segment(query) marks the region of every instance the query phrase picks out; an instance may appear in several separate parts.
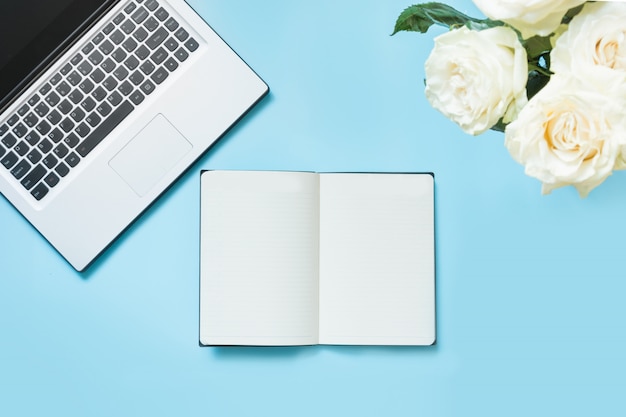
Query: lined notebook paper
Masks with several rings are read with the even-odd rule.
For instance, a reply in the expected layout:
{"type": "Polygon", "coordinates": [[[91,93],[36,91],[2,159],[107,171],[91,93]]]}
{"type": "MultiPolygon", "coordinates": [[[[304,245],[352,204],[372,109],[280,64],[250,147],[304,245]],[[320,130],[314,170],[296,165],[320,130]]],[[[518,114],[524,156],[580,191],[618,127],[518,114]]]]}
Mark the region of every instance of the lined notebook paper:
{"type": "Polygon", "coordinates": [[[326,173],[255,171],[204,171],[201,178],[200,344],[205,345],[301,345],[324,344],[392,345],[429,345],[435,342],[434,180],[431,174],[326,173]]]}

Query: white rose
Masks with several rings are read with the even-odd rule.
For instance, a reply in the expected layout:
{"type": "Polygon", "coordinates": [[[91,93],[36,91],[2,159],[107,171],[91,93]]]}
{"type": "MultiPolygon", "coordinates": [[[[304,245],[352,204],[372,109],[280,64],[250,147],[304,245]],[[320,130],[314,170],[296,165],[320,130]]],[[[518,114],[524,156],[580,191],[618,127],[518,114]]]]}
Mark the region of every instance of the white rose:
{"type": "Polygon", "coordinates": [[[551,54],[551,71],[556,72],[570,72],[575,74],[580,78],[590,79],[593,75],[598,88],[607,88],[611,90],[626,82],[626,3],[610,2],[586,4],[581,12],[573,18],[569,25],[569,29],[559,37],[551,54]]]}
{"type": "Polygon", "coordinates": [[[477,135],[491,128],[502,118],[507,122],[515,118],[520,109],[527,102],[526,91],[528,68],[526,52],[519,41],[514,31],[506,27],[497,27],[479,31],[473,31],[463,27],[438,36],[435,40],[435,45],[425,64],[426,86],[425,94],[431,105],[460,126],[466,133],[477,135]]]}
{"type": "Polygon", "coordinates": [[[521,32],[522,36],[526,39],[535,35],[548,36],[557,29],[568,10],[586,2],[584,0],[473,0],[477,7],[487,16],[493,20],[498,20],[506,22],[521,32]]]}
{"type": "Polygon", "coordinates": [[[553,189],[572,184],[583,198],[608,177],[614,168],[622,146],[626,143],[626,125],[623,115],[624,101],[619,95],[609,96],[596,90],[593,85],[574,77],[557,74],[553,76],[547,85],[529,101],[516,120],[507,126],[505,133],[505,145],[514,159],[525,166],[525,173],[540,180],[543,184],[542,192],[548,195],[553,189]]]}

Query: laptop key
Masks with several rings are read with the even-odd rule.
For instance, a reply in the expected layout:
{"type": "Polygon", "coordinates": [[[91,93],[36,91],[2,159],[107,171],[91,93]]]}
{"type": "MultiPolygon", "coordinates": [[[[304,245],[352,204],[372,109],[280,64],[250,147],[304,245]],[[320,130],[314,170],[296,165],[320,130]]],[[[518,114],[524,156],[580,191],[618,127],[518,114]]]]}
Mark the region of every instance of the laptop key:
{"type": "Polygon", "coordinates": [[[113,106],[117,106],[123,99],[123,98],[119,92],[115,91],[114,91],[107,97],[107,101],[113,106]]]}
{"type": "Polygon", "coordinates": [[[92,127],[96,127],[99,124],[102,119],[96,112],[94,112],[87,116],[88,117],[84,120],[92,127]]]}
{"type": "Polygon", "coordinates": [[[36,127],[37,132],[41,135],[46,135],[49,131],[51,128],[49,124],[44,120],[42,120],[36,127]]]}
{"type": "Polygon", "coordinates": [[[134,56],[132,55],[128,57],[124,63],[124,64],[129,70],[133,70],[134,69],[139,65],[139,60],[134,56]]]}
{"type": "Polygon", "coordinates": [[[51,150],[53,145],[52,144],[50,141],[44,138],[37,146],[40,151],[44,154],[46,154],[51,150]]]}
{"type": "Polygon", "coordinates": [[[40,183],[36,187],[35,186],[31,192],[31,194],[38,202],[46,196],[49,190],[44,183],[40,183]]]}
{"type": "Polygon", "coordinates": [[[112,111],[112,107],[105,101],[104,101],[100,103],[96,109],[99,115],[103,117],[109,116],[107,115],[112,111]]]}
{"type": "Polygon", "coordinates": [[[114,47],[114,46],[109,40],[105,40],[99,45],[99,49],[104,55],[108,55],[109,54],[113,51],[114,47]]]}
{"type": "Polygon", "coordinates": [[[178,63],[175,59],[171,58],[170,58],[165,61],[164,66],[171,72],[175,71],[178,67],[179,64],[178,63]]]}
{"type": "Polygon", "coordinates": [[[105,119],[103,121],[101,125],[99,126],[77,146],[76,150],[80,156],[84,157],[90,153],[102,140],[130,114],[134,108],[129,101],[124,101],[105,119]]]}
{"type": "Polygon", "coordinates": [[[150,80],[146,80],[140,87],[141,91],[146,95],[148,95],[154,91],[155,87],[155,86],[150,80]]]}
{"type": "Polygon", "coordinates": [[[81,107],[76,107],[70,114],[70,115],[75,122],[80,122],[85,116],[85,112],[82,108],[86,108],[86,111],[91,111],[91,110],[96,104],[94,100],[89,97],[88,97],[81,103],[81,107]]]}
{"type": "Polygon", "coordinates": [[[60,126],[62,130],[66,133],[68,133],[73,129],[75,125],[73,121],[69,118],[65,118],[61,123],[59,126],[60,126]]]}
{"type": "Polygon", "coordinates": [[[39,118],[32,112],[30,112],[24,119],[24,124],[25,122],[28,127],[32,128],[39,122],[39,118]]]}
{"type": "Polygon", "coordinates": [[[158,26],[159,28],[159,23],[154,17],[150,17],[144,22],[143,26],[150,32],[154,31],[158,26]]]}
{"type": "Polygon", "coordinates": [[[143,101],[145,97],[139,90],[135,90],[131,95],[130,93],[129,99],[134,103],[132,104],[138,105],[143,101]]]}
{"type": "Polygon", "coordinates": [[[49,111],[50,110],[48,106],[43,102],[42,102],[36,106],[34,110],[39,117],[44,117],[49,111]]]}
{"type": "Polygon", "coordinates": [[[102,32],[106,35],[110,34],[113,30],[115,27],[113,23],[108,23],[102,30],[102,32]]]}
{"type": "Polygon", "coordinates": [[[21,182],[22,185],[27,189],[31,188],[40,181],[47,172],[46,168],[43,165],[39,164],[34,168],[25,176],[21,182]]]}
{"type": "Polygon", "coordinates": [[[166,40],[165,45],[167,49],[171,52],[173,52],[177,49],[179,45],[177,41],[174,38],[170,37],[170,38],[166,40]]]}
{"type": "Polygon", "coordinates": [[[151,74],[154,71],[155,67],[150,61],[145,61],[141,66],[140,68],[143,73],[147,75],[151,74]]]}
{"type": "MultiPolygon", "coordinates": [[[[119,13],[113,20],[113,23],[117,25],[124,21],[125,17],[123,13],[119,13]]],[[[125,10],[129,8],[129,7],[133,7],[132,8],[131,12],[133,9],[134,11],[135,5],[134,3],[130,3],[126,8],[125,10]]],[[[126,13],[130,13],[130,10],[129,12],[126,13]]]]}
{"type": "Polygon", "coordinates": [[[63,135],[60,129],[59,128],[55,128],[50,132],[48,133],[47,137],[55,143],[58,143],[63,137],[63,135]]]}
{"type": "Polygon", "coordinates": [[[82,138],[85,138],[90,132],[92,130],[88,127],[86,123],[82,122],[76,127],[75,132],[77,134],[82,138]]]}
{"type": "Polygon", "coordinates": [[[68,153],[69,151],[67,147],[62,143],[55,147],[53,151],[56,156],[61,159],[65,157],[68,153]]]}
{"type": "Polygon", "coordinates": [[[31,130],[24,138],[24,139],[30,146],[34,146],[39,142],[40,138],[39,134],[34,130],[31,130]]]}
{"type": "Polygon", "coordinates": [[[105,78],[105,74],[104,73],[101,69],[98,68],[94,70],[90,76],[90,77],[94,83],[99,83],[105,78]]]}
{"type": "Polygon", "coordinates": [[[57,73],[50,79],[50,84],[55,85],[59,82],[60,82],[62,78],[61,74],[57,73]]]}
{"type": "Polygon", "coordinates": [[[174,18],[170,17],[165,24],[165,27],[169,30],[173,32],[174,31],[179,27],[179,24],[174,18]]]}
{"type": "Polygon", "coordinates": [[[82,77],[78,72],[74,71],[72,73],[71,72],[67,78],[67,79],[72,86],[76,86],[77,85],[81,82],[82,78],[82,77]]]}
{"type": "Polygon", "coordinates": [[[124,33],[123,33],[118,29],[116,29],[110,36],[110,40],[116,45],[118,45],[124,41],[125,37],[124,33]]]}
{"type": "Polygon", "coordinates": [[[138,70],[137,69],[129,78],[129,80],[136,86],[143,82],[145,78],[143,74],[138,70]]]}
{"type": "Polygon", "coordinates": [[[146,59],[149,56],[150,52],[148,48],[144,45],[142,45],[135,51],[135,55],[141,60],[142,60],[146,59]]]}
{"type": "Polygon", "coordinates": [[[166,59],[168,55],[166,51],[161,47],[159,47],[150,57],[153,62],[157,65],[159,65],[166,59]]]}
{"type": "Polygon", "coordinates": [[[52,107],[56,106],[59,101],[60,101],[60,97],[53,91],[48,94],[48,95],[45,100],[48,105],[52,107]]]}
{"type": "Polygon", "coordinates": [[[153,11],[159,6],[159,5],[158,1],[154,0],[148,0],[147,2],[146,0],[145,6],[148,10],[153,11]]]}
{"type": "Polygon", "coordinates": [[[143,27],[139,27],[133,34],[133,36],[137,41],[142,42],[147,38],[148,34],[148,33],[143,27]]]}
{"type": "Polygon", "coordinates": [[[22,178],[31,168],[31,167],[30,163],[26,160],[22,160],[11,170],[11,174],[18,180],[22,178]]]}
{"type": "Polygon", "coordinates": [[[49,83],[45,83],[39,90],[39,93],[43,95],[46,95],[52,88],[52,87],[49,83]]]}
{"type": "Polygon", "coordinates": [[[65,159],[65,163],[66,163],[72,168],[74,168],[80,161],[80,157],[73,152],[72,151],[65,159]]]}
{"type": "Polygon", "coordinates": [[[28,112],[29,108],[30,108],[28,104],[24,104],[20,109],[18,109],[17,113],[19,116],[23,116],[28,112]]]}
{"type": "Polygon", "coordinates": [[[114,70],[113,75],[120,81],[126,78],[128,76],[129,72],[124,66],[119,66],[114,70]]]}
{"type": "Polygon", "coordinates": [[[111,57],[116,61],[114,62],[120,63],[126,59],[128,55],[125,50],[122,47],[118,47],[111,55],[111,57]]]}
{"type": "Polygon", "coordinates": [[[28,128],[22,123],[20,122],[13,128],[13,132],[18,138],[22,138],[28,132],[28,128]]]}
{"type": "Polygon", "coordinates": [[[30,148],[26,142],[22,140],[16,145],[15,146],[13,149],[19,156],[24,156],[28,152],[30,148]]]}
{"type": "Polygon", "coordinates": [[[139,7],[131,16],[131,18],[136,24],[140,24],[149,16],[149,12],[143,7],[139,7]]]}
{"type": "Polygon", "coordinates": [[[107,59],[103,61],[100,67],[107,73],[109,73],[113,71],[116,66],[115,62],[110,58],[107,58],[107,59]]]}
{"type": "Polygon", "coordinates": [[[42,162],[44,166],[45,166],[49,169],[52,169],[57,165],[58,161],[58,160],[54,155],[50,154],[45,157],[42,162]]]}
{"type": "Polygon", "coordinates": [[[148,47],[153,50],[161,44],[168,37],[168,33],[166,29],[162,27],[161,27],[155,31],[145,42],[148,47]]]}
{"type": "Polygon", "coordinates": [[[55,173],[51,172],[44,178],[44,182],[45,182],[47,186],[51,187],[51,188],[55,186],[59,183],[60,179],[59,178],[55,173]]]}
{"type": "Polygon", "coordinates": [[[92,96],[95,100],[100,101],[104,99],[107,95],[107,93],[105,89],[101,86],[99,86],[92,92],[92,96]]]}
{"type": "Polygon", "coordinates": [[[162,22],[166,20],[169,16],[169,13],[162,7],[158,9],[154,14],[157,18],[159,20],[162,22]]]}
{"type": "Polygon", "coordinates": [[[98,65],[103,59],[104,58],[102,54],[97,50],[95,50],[89,55],[88,59],[90,63],[94,65],[98,65]]]}
{"type": "Polygon", "coordinates": [[[35,149],[33,149],[28,153],[27,158],[30,162],[34,164],[40,161],[42,157],[41,153],[35,149]]]}
{"type": "Polygon", "coordinates": [[[193,52],[198,49],[199,45],[197,41],[193,38],[191,38],[185,42],[185,45],[190,52],[193,52]]]}
{"type": "Polygon", "coordinates": [[[89,54],[95,47],[93,43],[90,42],[86,44],[81,50],[85,55],[89,54]]]}
{"type": "Polygon", "coordinates": [[[35,94],[28,100],[28,104],[31,106],[34,106],[39,102],[40,98],[41,97],[37,94],[35,94]]]}
{"type": "Polygon", "coordinates": [[[13,167],[17,162],[20,158],[13,152],[11,151],[1,159],[0,162],[5,168],[9,169],[13,167]]]}
{"type": "Polygon", "coordinates": [[[138,45],[136,41],[132,38],[129,37],[126,41],[123,42],[122,46],[127,52],[131,52],[135,50],[135,49],[138,45]]]}
{"type": "Polygon", "coordinates": [[[114,90],[117,86],[118,85],[118,81],[111,75],[104,80],[102,84],[105,88],[106,90],[110,91],[114,90]]]}
{"type": "Polygon", "coordinates": [[[184,42],[189,36],[188,32],[183,28],[181,27],[175,32],[175,36],[180,42],[184,42]]]}
{"type": "Polygon", "coordinates": [[[79,143],[79,139],[75,133],[71,133],[64,138],[64,143],[71,148],[73,148],[79,143]]]}
{"type": "Polygon", "coordinates": [[[168,77],[169,73],[163,67],[159,67],[150,77],[154,83],[158,85],[160,84],[168,77]]]}
{"type": "Polygon", "coordinates": [[[82,101],[84,97],[84,94],[79,90],[75,89],[70,93],[68,97],[73,104],[75,105],[82,101]]]}
{"type": "Polygon", "coordinates": [[[9,126],[11,126],[15,125],[19,120],[19,115],[15,114],[14,114],[7,120],[7,124],[8,122],[9,126]]]}
{"type": "Polygon", "coordinates": [[[89,79],[84,79],[83,81],[79,86],[80,89],[83,93],[88,94],[92,91],[95,86],[93,82],[89,79]]]}
{"type": "Polygon", "coordinates": [[[11,148],[17,143],[17,139],[10,133],[3,137],[1,141],[7,148],[11,148]]]}
{"type": "Polygon", "coordinates": [[[127,81],[124,81],[119,87],[118,89],[121,94],[125,96],[129,95],[132,91],[133,90],[133,86],[127,81]]]}
{"type": "Polygon", "coordinates": [[[62,118],[61,114],[56,110],[52,110],[47,116],[46,118],[52,125],[56,125],[62,118]]]}
{"type": "Polygon", "coordinates": [[[65,177],[69,172],[69,168],[65,163],[61,162],[54,168],[54,171],[61,177],[65,177]]]}
{"type": "Polygon", "coordinates": [[[73,106],[68,99],[64,99],[58,106],[58,108],[63,114],[67,114],[72,110],[73,106]]]}

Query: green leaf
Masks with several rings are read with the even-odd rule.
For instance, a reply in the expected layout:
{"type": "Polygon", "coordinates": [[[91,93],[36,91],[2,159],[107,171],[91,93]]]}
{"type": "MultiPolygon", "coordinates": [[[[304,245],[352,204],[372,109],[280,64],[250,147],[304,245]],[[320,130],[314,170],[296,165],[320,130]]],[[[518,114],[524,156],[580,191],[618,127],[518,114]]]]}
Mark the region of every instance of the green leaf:
{"type": "Polygon", "coordinates": [[[404,10],[398,18],[392,35],[402,31],[410,31],[426,33],[431,26],[436,24],[450,29],[463,26],[467,26],[471,29],[480,30],[491,27],[503,25],[502,22],[485,19],[484,20],[473,18],[462,13],[452,7],[442,3],[436,2],[430,2],[411,6],[404,10]]]}
{"type": "Polygon", "coordinates": [[[522,42],[522,43],[525,48],[526,49],[529,61],[537,59],[545,54],[551,52],[552,48],[550,37],[534,36],[522,42]]]}

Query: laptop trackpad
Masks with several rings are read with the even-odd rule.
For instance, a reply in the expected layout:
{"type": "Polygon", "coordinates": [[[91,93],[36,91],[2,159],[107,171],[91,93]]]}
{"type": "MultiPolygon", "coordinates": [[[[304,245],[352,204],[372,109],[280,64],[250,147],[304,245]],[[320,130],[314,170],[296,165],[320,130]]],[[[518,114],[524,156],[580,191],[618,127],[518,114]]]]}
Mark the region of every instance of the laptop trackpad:
{"type": "Polygon", "coordinates": [[[115,156],[110,160],[109,164],[139,196],[143,196],[149,192],[156,183],[166,174],[192,149],[192,145],[182,135],[162,114],[159,114],[150,122],[115,156]]]}

